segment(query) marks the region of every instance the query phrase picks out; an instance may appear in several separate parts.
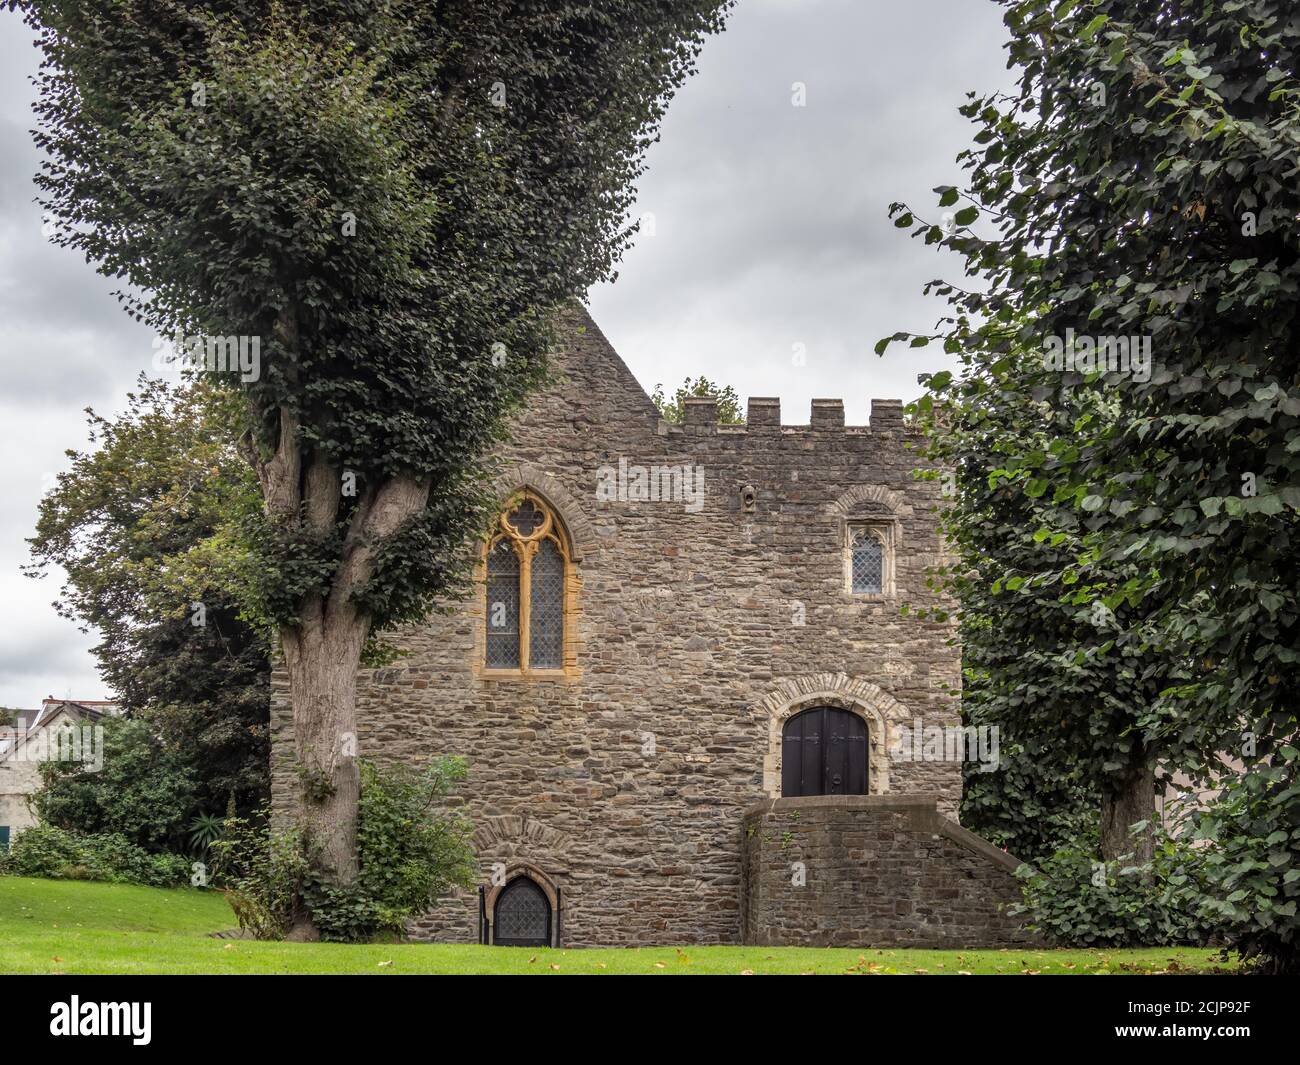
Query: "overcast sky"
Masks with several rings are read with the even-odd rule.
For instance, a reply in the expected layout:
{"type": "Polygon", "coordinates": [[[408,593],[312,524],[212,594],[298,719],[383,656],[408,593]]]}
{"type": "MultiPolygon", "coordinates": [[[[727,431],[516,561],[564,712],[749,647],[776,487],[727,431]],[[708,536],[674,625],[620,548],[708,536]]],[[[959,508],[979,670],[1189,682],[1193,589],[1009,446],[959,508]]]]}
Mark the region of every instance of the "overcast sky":
{"type": "MultiPolygon", "coordinates": [[[[673,102],[641,185],[638,213],[654,217],[622,264],[618,281],[590,293],[591,313],[647,390],[702,374],[750,395],[780,395],[786,423],[807,423],[811,397],[842,397],[849,423],[866,423],[870,397],[914,399],[917,373],[944,367],[944,357],[932,348],[874,356],[873,342],[896,330],[930,330],[944,305],[920,294],[925,281],[958,267],[892,227],[886,206],[897,199],[929,210],[934,186],[961,179],[953,157],[969,144],[972,128],[956,111],[966,91],[1009,86],[999,5],[985,0],[741,0],[726,33],[706,43],[697,73],[673,102]],[[806,106],[792,105],[794,83],[805,85],[806,106]]],[[[31,179],[38,158],[29,136],[36,52],[20,20],[0,12],[0,345],[6,369],[0,407],[0,706],[32,707],[45,697],[101,698],[107,695],[89,651],[95,640],[53,612],[54,578],[36,582],[20,574],[39,497],[65,463],[64,450],[86,444],[83,408],[117,411],[137,372],[150,366],[152,335],[121,313],[109,283],[72,252],[45,243],[31,179]]]]}

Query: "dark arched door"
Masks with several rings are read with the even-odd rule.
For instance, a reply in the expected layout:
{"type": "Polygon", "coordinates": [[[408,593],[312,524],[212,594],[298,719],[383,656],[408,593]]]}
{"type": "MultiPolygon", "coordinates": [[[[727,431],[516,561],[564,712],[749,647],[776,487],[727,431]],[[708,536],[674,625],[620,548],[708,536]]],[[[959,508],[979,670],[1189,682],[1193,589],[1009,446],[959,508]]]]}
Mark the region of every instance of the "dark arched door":
{"type": "Polygon", "coordinates": [[[783,797],[846,794],[868,794],[868,731],[865,721],[854,713],[835,707],[813,707],[791,717],[784,725],[782,759],[782,793],[783,797]]]}
{"type": "Polygon", "coordinates": [[[547,896],[533,880],[526,876],[518,876],[507,884],[498,897],[494,906],[493,944],[505,946],[546,947],[551,945],[551,907],[547,896]]]}

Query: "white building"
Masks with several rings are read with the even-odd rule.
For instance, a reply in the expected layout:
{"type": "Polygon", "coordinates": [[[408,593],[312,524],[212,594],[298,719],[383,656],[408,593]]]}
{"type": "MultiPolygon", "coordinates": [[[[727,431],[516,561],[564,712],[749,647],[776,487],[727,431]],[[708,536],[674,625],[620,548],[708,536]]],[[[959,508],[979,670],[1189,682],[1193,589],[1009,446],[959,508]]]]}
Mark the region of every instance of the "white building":
{"type": "Polygon", "coordinates": [[[103,700],[62,700],[51,697],[44,700],[39,710],[14,710],[14,725],[0,727],[0,848],[7,847],[12,837],[38,820],[30,808],[28,798],[41,787],[40,764],[62,748],[56,740],[60,733],[96,724],[105,714],[117,714],[120,710],[115,702],[103,700]]]}

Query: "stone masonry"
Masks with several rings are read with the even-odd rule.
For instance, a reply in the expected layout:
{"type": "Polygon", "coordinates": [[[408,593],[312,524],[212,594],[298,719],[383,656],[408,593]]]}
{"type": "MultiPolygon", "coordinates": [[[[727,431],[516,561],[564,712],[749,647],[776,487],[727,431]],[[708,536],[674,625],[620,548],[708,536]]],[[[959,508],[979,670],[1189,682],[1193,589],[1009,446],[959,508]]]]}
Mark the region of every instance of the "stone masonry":
{"type": "MultiPolygon", "coordinates": [[[[870,426],[845,427],[841,400],[814,400],[809,425],[783,425],[777,399],[750,399],[746,426],[719,425],[713,400],[690,401],[682,426],[668,424],[586,314],[577,308],[563,318],[557,382],[516,419],[502,455],[501,495],[530,488],[564,520],[576,577],[576,670],[565,676],[502,679],[482,676],[483,595],[399,636],[408,655],[390,667],[363,671],[359,681],[359,746],[362,756],[421,764],[441,754],[462,754],[470,763],[462,810],[472,821],[485,886],[495,868],[532,875],[559,904],[565,946],[740,942],[742,934],[742,825],[748,808],[780,794],[781,725],[800,708],[830,705],[861,715],[869,728],[871,793],[925,797],[954,818],[960,794],[960,766],[952,761],[891,761],[888,751],[900,726],[958,723],[959,656],[952,626],[899,608],[944,605],[926,586],[925,573],[942,552],[935,521],[940,485],[913,477],[919,462],[899,401],[873,401],[870,426]],[[703,506],[597,498],[598,471],[617,467],[690,464],[704,473],[703,506]],[[885,522],[892,536],[891,587],[880,597],[855,596],[845,589],[844,522],[858,518],[885,522]]],[[[474,942],[479,934],[479,893],[466,892],[441,904],[412,929],[422,939],[474,942]]],[[[274,792],[283,805],[296,785],[283,675],[276,674],[274,792]]]]}
{"type": "Polygon", "coordinates": [[[768,800],[751,808],[744,818],[742,930],[746,942],[774,946],[861,946],[944,949],[1036,943],[1007,912],[1007,903],[1020,897],[1014,871],[1019,862],[938,813],[932,800],[915,796],[826,796],[768,800]]]}

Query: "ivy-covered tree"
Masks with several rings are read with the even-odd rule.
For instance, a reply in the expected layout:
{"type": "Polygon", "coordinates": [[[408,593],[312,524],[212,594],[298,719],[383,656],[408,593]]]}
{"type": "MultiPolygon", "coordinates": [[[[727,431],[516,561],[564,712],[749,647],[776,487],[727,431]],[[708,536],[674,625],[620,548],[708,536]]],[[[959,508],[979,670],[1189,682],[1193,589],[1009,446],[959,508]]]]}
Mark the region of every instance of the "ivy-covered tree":
{"type": "MultiPolygon", "coordinates": [[[[128,754],[155,766],[182,766],[188,779],[183,791],[190,804],[177,815],[182,829],[199,813],[222,813],[233,795],[238,810],[251,812],[269,797],[269,632],[246,618],[242,592],[250,564],[241,529],[261,505],[256,479],[224,428],[239,415],[240,397],[204,382],[184,388],[142,378],[122,413],[110,419],[88,410],[90,447],[66,452],[71,462],[41,502],[27,574],[40,579],[57,566],[65,578],[54,605],[59,613],[101,638],[93,650],[102,676],[125,711],[147,727],[123,731],[115,741],[121,749],[138,743],[148,749],[128,754]]],[[[103,773],[75,784],[82,794],[116,801],[103,773]]],[[[47,775],[47,787],[72,788],[74,773],[47,775]]],[[[64,820],[70,829],[87,822],[80,813],[64,820]]]]}
{"type": "Polygon", "coordinates": [[[704,36],[719,29],[731,0],[626,0],[557,4],[507,0],[407,0],[364,6],[346,0],[189,2],[163,6],[144,0],[18,0],[42,46],[38,142],[50,157],[37,181],[62,243],[80,249],[105,272],[131,281],[129,308],[247,397],[247,446],[260,481],[266,518],[258,543],[264,609],[277,625],[289,679],[301,790],[299,815],[323,878],[347,884],[357,869],[356,669],[369,639],[386,628],[419,619],[469,577],[467,542],[487,524],[482,461],[510,413],[542,378],[555,310],[610,274],[628,239],[633,185],[671,93],[689,73],[704,36]],[[228,369],[236,338],[245,338],[238,371],[228,369]]]}
{"type": "MultiPolygon", "coordinates": [[[[1300,362],[1295,343],[1300,305],[1300,190],[1293,178],[1300,161],[1300,28],[1291,3],[1140,3],[1135,0],[1004,0],[1019,88],[1009,96],[973,97],[963,110],[982,127],[965,157],[969,187],[940,189],[940,204],[952,217],[917,224],[916,234],[960,251],[978,284],[947,288],[955,316],[943,334],[949,344],[994,355],[1018,347],[1042,353],[1043,361],[1016,392],[1043,401],[1056,422],[1050,447],[1008,456],[1004,466],[1019,484],[1042,483],[1045,535],[1076,521],[1081,536],[1077,556],[1058,571],[1072,601],[1134,611],[1144,620],[1120,636],[1135,649],[1138,669],[1176,669],[1145,717],[1144,738],[1151,752],[1200,749],[1202,771],[1225,749],[1244,758],[1239,800],[1210,814],[1201,829],[1214,842],[1211,888],[1244,953],[1266,955],[1275,968],[1299,966],[1300,754],[1294,745],[1300,687],[1300,558],[1300,362]],[[1114,411],[1076,417],[1085,392],[1114,411]],[[1117,588],[1105,574],[1130,563],[1139,571],[1117,588]],[[982,328],[990,321],[1017,325],[1013,339],[982,328]]],[[[918,221],[899,205],[899,225],[918,221]]]]}

